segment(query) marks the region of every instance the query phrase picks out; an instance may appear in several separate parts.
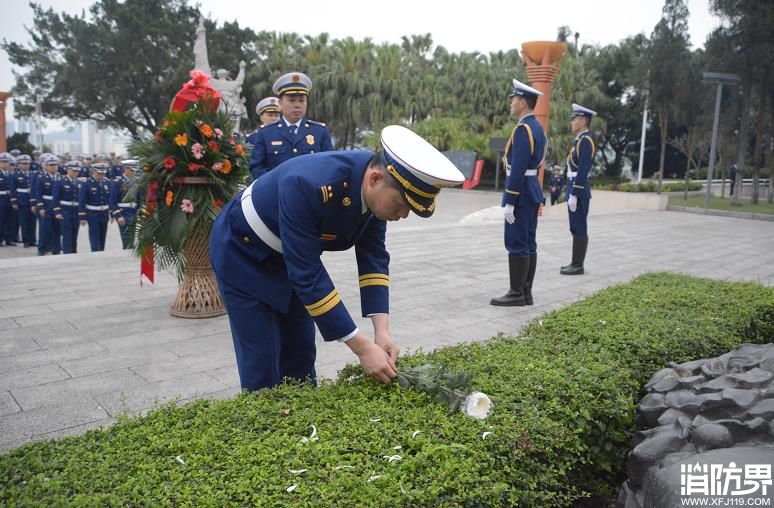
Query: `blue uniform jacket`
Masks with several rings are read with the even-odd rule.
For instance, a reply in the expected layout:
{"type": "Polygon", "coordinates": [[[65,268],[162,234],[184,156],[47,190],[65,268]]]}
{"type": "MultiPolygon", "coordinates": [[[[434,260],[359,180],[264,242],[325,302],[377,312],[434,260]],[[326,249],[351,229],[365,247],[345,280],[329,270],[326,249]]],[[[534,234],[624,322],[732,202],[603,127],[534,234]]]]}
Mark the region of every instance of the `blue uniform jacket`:
{"type": "Polygon", "coordinates": [[[90,206],[103,206],[107,207],[108,203],[109,189],[110,181],[103,177],[102,182],[98,182],[95,177],[91,177],[85,182],[81,183],[78,190],[79,215],[82,219],[86,217],[88,213],[106,213],[108,209],[100,210],[91,210],[86,207],[90,206]]]}
{"type": "Polygon", "coordinates": [[[11,172],[6,172],[0,169],[0,206],[10,206],[12,202],[11,199],[11,172]]]}
{"type": "Polygon", "coordinates": [[[242,211],[241,194],[229,202],[218,217],[212,231],[210,240],[212,265],[219,277],[246,294],[254,297],[283,313],[287,312],[292,294],[296,292],[327,342],[349,336],[357,329],[320,258],[322,251],[341,251],[355,246],[359,277],[362,317],[389,312],[389,255],[385,247],[386,222],[362,210],[361,185],[366,167],[374,154],[370,152],[348,152],[336,151],[293,158],[254,182],[250,199],[261,220],[282,242],[282,254],[277,253],[260,239],[249,226],[242,211]]]}
{"type": "Polygon", "coordinates": [[[31,175],[29,170],[25,172],[18,170],[11,174],[10,186],[11,196],[11,203],[16,205],[25,207],[30,206],[32,202],[31,175]]]}
{"type": "Polygon", "coordinates": [[[33,189],[33,196],[36,206],[43,206],[47,211],[51,211],[53,207],[53,188],[55,183],[58,179],[58,173],[53,175],[46,171],[43,174],[33,179],[34,184],[33,189]]]}
{"type": "Polygon", "coordinates": [[[595,146],[588,129],[577,135],[569,154],[567,160],[569,171],[578,174],[573,178],[568,178],[567,191],[567,195],[574,195],[581,198],[591,199],[591,190],[588,179],[595,152],[595,146]]]}
{"type": "Polygon", "coordinates": [[[127,222],[135,218],[139,205],[140,200],[139,189],[133,199],[126,195],[129,187],[130,181],[125,175],[119,175],[110,185],[108,203],[112,217],[116,219],[123,217],[127,222]],[[119,203],[126,205],[130,203],[135,207],[128,206],[120,207],[119,203]]]}
{"type": "Polygon", "coordinates": [[[79,182],[75,179],[70,179],[68,175],[56,182],[53,189],[53,201],[54,205],[53,210],[56,214],[60,214],[64,211],[73,212],[78,212],[78,190],[79,182]],[[67,202],[62,204],[62,201],[67,202]]]}
{"type": "Polygon", "coordinates": [[[562,189],[564,184],[563,179],[561,176],[552,176],[549,182],[549,188],[552,188],[552,192],[555,193],[560,193],[562,189]],[[554,192],[553,188],[557,189],[554,192]]]}
{"type": "Polygon", "coordinates": [[[545,156],[547,140],[542,127],[533,114],[529,114],[522,118],[513,130],[507,145],[505,154],[506,164],[510,169],[510,174],[506,180],[502,205],[515,205],[521,200],[525,198],[527,203],[537,204],[545,202],[537,176],[526,176],[525,171],[530,170],[539,170],[545,156]]]}
{"type": "Polygon", "coordinates": [[[327,127],[322,123],[303,118],[295,135],[291,134],[285,121],[282,117],[279,121],[261,127],[254,139],[250,163],[250,171],[254,178],[258,178],[287,160],[300,155],[310,154],[335,150],[327,127]]]}

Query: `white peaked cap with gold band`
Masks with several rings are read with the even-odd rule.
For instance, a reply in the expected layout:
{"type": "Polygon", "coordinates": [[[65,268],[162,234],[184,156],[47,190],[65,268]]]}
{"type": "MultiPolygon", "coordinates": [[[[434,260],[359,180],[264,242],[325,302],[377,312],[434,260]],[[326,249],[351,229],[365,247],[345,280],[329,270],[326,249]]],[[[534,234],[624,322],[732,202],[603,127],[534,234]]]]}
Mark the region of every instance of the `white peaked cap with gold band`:
{"type": "Polygon", "coordinates": [[[513,89],[509,97],[518,96],[528,96],[539,97],[543,95],[543,93],[536,89],[517,80],[518,79],[512,79],[513,89]]]}
{"type": "Polygon", "coordinates": [[[430,217],[436,209],[436,199],[442,187],[449,187],[461,184],[464,180],[464,176],[447,157],[420,136],[405,127],[390,124],[381,131],[381,143],[384,149],[385,166],[387,170],[403,187],[403,193],[412,211],[421,217],[430,217]]]}
{"type": "Polygon", "coordinates": [[[280,103],[278,97],[264,97],[256,106],[256,112],[259,116],[265,112],[280,112],[280,103]]]}
{"type": "Polygon", "coordinates": [[[598,115],[595,111],[580,105],[573,103],[572,106],[572,110],[570,118],[573,118],[579,116],[585,116],[589,118],[598,115]]]}
{"type": "Polygon", "coordinates": [[[283,94],[299,94],[308,95],[308,94],[312,87],[312,82],[310,78],[304,74],[299,72],[291,72],[281,76],[281,77],[276,80],[273,86],[273,92],[279,96],[283,94]]]}

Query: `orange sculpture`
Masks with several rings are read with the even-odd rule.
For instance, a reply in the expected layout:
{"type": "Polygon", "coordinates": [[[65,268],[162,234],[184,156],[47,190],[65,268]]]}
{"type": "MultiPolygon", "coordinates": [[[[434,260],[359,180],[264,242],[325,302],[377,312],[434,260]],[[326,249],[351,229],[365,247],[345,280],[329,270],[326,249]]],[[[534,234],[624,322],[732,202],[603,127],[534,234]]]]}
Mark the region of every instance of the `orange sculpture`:
{"type": "MultiPolygon", "coordinates": [[[[559,65],[566,53],[566,43],[550,41],[535,41],[522,43],[522,55],[530,85],[543,93],[536,103],[535,114],[546,133],[548,133],[549,116],[551,96],[553,83],[558,75],[559,71],[559,65]]],[[[544,164],[542,164],[538,175],[539,181],[542,187],[544,175],[544,164]]]]}
{"type": "Polygon", "coordinates": [[[6,121],[5,110],[8,99],[11,95],[9,92],[0,92],[0,152],[7,152],[7,142],[6,121]]]}

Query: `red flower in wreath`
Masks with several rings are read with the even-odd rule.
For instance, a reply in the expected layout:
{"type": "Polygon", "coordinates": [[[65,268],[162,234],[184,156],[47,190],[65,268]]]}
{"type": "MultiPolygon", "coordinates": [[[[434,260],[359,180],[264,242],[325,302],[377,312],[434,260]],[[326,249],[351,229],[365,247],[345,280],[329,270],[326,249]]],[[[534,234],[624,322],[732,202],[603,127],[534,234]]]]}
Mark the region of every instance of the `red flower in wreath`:
{"type": "Polygon", "coordinates": [[[188,169],[190,173],[194,173],[199,169],[204,167],[203,165],[194,163],[189,163],[188,165],[188,169]]]}
{"type": "Polygon", "coordinates": [[[216,199],[212,202],[213,207],[217,210],[219,210],[223,207],[224,203],[222,200],[216,199]]]}
{"type": "Polygon", "coordinates": [[[163,163],[165,169],[170,170],[175,167],[176,163],[174,158],[170,156],[166,156],[163,163]]]}
{"type": "Polygon", "coordinates": [[[207,142],[208,145],[211,150],[216,153],[219,152],[220,147],[219,146],[217,142],[211,140],[207,142]]]}
{"type": "Polygon", "coordinates": [[[235,148],[236,153],[240,155],[242,155],[244,154],[244,150],[242,145],[241,144],[237,144],[235,148]]]}

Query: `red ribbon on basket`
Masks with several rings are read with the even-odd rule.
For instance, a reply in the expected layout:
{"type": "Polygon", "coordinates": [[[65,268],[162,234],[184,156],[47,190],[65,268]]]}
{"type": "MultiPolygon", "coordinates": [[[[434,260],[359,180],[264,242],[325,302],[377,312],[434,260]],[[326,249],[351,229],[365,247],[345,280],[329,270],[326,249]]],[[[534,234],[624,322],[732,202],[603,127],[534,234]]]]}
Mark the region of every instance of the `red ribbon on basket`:
{"type": "MultiPolygon", "coordinates": [[[[154,250],[153,245],[150,245],[145,248],[141,258],[140,275],[141,273],[140,284],[142,288],[143,281],[142,276],[145,276],[153,285],[154,281],[154,250]]],[[[151,213],[155,207],[157,196],[158,182],[154,180],[149,184],[146,199],[146,209],[139,213],[151,213]]]]}
{"type": "Polygon", "coordinates": [[[202,101],[210,104],[210,112],[214,112],[217,108],[221,97],[220,93],[209,85],[210,75],[198,70],[194,70],[189,73],[192,79],[185,83],[181,89],[175,96],[170,107],[170,111],[184,111],[188,104],[202,101]]]}

